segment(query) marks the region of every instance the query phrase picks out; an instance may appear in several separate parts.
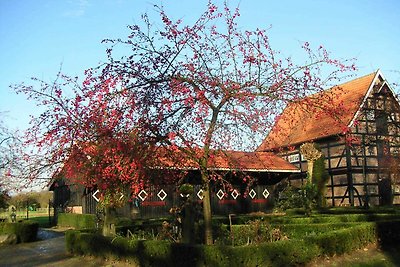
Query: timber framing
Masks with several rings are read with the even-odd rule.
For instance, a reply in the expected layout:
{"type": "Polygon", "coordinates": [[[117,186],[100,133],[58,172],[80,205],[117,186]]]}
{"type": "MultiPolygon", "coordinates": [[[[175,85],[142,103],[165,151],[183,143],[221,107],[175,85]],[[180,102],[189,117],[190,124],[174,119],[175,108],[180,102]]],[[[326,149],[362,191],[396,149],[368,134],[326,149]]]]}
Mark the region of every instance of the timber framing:
{"type": "MultiPolygon", "coordinates": [[[[336,132],[328,136],[318,136],[308,129],[304,130],[304,136],[310,137],[302,139],[293,137],[299,133],[292,133],[290,129],[299,129],[298,125],[291,126],[289,130],[280,134],[285,135],[280,143],[275,140],[277,135],[273,130],[260,147],[258,151],[276,151],[285,159],[299,168],[302,174],[293,174],[289,182],[294,185],[300,185],[304,183],[306,178],[307,163],[300,153],[300,144],[307,142],[316,142],[325,156],[325,165],[330,177],[326,196],[329,206],[337,206],[344,205],[359,206],[400,204],[399,170],[400,140],[400,108],[399,101],[380,71],[345,84],[342,90],[348,90],[342,93],[355,98],[346,105],[354,105],[347,110],[353,114],[344,114],[342,118],[352,118],[348,122],[344,119],[337,125],[321,123],[320,127],[338,128],[336,132]],[[360,94],[356,99],[353,95],[352,89],[355,94],[360,94]],[[293,144],[286,140],[294,140],[293,144]]],[[[296,121],[306,121],[310,123],[319,123],[317,118],[300,118],[296,121]]],[[[278,121],[281,125],[285,124],[278,121]]]]}

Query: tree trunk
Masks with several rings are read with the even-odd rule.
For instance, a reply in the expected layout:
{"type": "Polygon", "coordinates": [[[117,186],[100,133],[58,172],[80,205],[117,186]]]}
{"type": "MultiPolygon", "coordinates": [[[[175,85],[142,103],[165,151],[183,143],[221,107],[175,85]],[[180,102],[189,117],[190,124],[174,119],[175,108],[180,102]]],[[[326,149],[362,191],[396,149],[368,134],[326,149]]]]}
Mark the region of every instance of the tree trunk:
{"type": "Polygon", "coordinates": [[[191,199],[187,199],[183,207],[183,215],[184,213],[182,224],[182,239],[183,243],[189,244],[193,244],[194,242],[194,214],[192,201],[189,200],[191,199]]]}
{"type": "Polygon", "coordinates": [[[113,237],[116,236],[115,222],[116,216],[116,211],[114,207],[106,207],[105,209],[104,222],[102,232],[103,232],[103,236],[113,237]]]}
{"type": "Polygon", "coordinates": [[[313,172],[314,162],[310,160],[310,161],[307,162],[307,168],[308,176],[308,180],[307,182],[311,184],[313,181],[312,182],[313,176],[313,172]]]}
{"type": "MultiPolygon", "coordinates": [[[[206,181],[203,190],[203,208],[204,224],[205,244],[208,245],[213,245],[212,224],[211,201],[210,198],[210,189],[208,181],[206,181]]],[[[204,183],[204,178],[203,181],[204,183]]]]}

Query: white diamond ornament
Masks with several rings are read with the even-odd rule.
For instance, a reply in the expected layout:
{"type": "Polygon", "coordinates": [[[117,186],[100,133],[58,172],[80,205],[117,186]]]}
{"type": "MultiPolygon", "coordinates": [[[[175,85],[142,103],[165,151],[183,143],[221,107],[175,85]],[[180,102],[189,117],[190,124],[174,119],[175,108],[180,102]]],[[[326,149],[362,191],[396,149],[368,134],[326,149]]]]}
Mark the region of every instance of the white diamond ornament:
{"type": "Polygon", "coordinates": [[[167,194],[162,188],[158,193],[157,195],[162,202],[167,196],[167,194]]]}
{"type": "Polygon", "coordinates": [[[98,199],[97,194],[101,191],[97,190],[92,194],[92,197],[97,201],[95,202],[99,202],[99,197],[98,199]]]}
{"type": "Polygon", "coordinates": [[[268,190],[266,189],[264,189],[263,193],[262,193],[265,198],[267,199],[270,194],[268,190]]]}
{"type": "Polygon", "coordinates": [[[200,189],[197,194],[196,194],[199,199],[202,200],[204,198],[203,193],[203,191],[204,190],[200,189]]]}
{"type": "Polygon", "coordinates": [[[236,200],[239,195],[238,191],[235,189],[231,192],[231,196],[234,197],[232,198],[236,200]]]}
{"type": "Polygon", "coordinates": [[[253,189],[249,192],[249,196],[253,199],[254,199],[257,193],[256,193],[254,189],[253,189]]]}
{"type": "Polygon", "coordinates": [[[145,190],[141,190],[138,195],[138,197],[142,200],[140,201],[144,201],[147,197],[148,195],[146,191],[145,190]]]}
{"type": "Polygon", "coordinates": [[[223,191],[221,189],[216,193],[218,194],[216,194],[219,199],[221,200],[224,196],[225,195],[223,191]]]}

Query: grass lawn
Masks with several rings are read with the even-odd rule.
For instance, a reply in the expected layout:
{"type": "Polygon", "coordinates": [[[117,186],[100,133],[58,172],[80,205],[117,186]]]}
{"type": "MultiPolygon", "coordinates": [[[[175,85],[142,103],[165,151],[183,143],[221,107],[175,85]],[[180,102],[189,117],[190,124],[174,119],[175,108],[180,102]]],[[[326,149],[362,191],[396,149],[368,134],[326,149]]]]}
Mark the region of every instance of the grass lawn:
{"type": "MultiPolygon", "coordinates": [[[[30,211],[28,212],[29,220],[31,220],[39,223],[39,227],[45,228],[51,226],[49,222],[49,215],[47,209],[42,209],[44,210],[30,211]]],[[[17,221],[21,220],[25,220],[27,219],[27,215],[26,211],[17,211],[16,214],[16,219],[17,221]]],[[[10,221],[10,213],[8,212],[0,212],[0,219],[6,219],[6,221],[10,221]]],[[[51,210],[50,215],[51,215],[51,219],[53,219],[53,210],[51,210]]]]}

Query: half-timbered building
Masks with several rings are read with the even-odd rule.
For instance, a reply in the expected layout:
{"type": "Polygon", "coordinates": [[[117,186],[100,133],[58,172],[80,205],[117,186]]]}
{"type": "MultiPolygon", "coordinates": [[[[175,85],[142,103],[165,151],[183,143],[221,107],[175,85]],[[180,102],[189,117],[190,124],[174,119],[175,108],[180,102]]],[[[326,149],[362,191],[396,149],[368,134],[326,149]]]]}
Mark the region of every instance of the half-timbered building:
{"type": "Polygon", "coordinates": [[[297,166],[302,170],[301,174],[293,175],[290,180],[292,184],[302,184],[306,178],[307,163],[300,151],[300,146],[306,142],[313,142],[317,144],[325,157],[325,164],[330,177],[328,184],[327,197],[327,203],[332,206],[345,205],[385,205],[393,203],[400,203],[400,195],[399,186],[396,182],[400,139],[400,106],[395,94],[381,72],[373,73],[332,88],[323,92],[289,104],[284,110],[271,131],[256,151],[274,151],[291,163],[297,166]]]}

